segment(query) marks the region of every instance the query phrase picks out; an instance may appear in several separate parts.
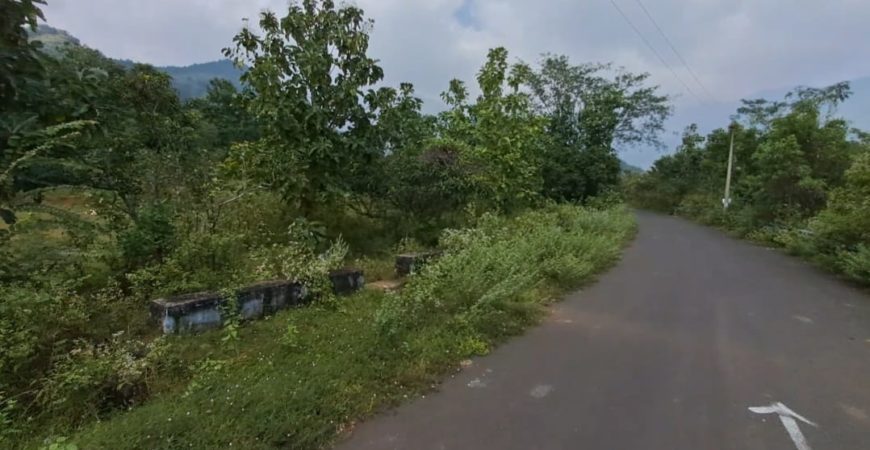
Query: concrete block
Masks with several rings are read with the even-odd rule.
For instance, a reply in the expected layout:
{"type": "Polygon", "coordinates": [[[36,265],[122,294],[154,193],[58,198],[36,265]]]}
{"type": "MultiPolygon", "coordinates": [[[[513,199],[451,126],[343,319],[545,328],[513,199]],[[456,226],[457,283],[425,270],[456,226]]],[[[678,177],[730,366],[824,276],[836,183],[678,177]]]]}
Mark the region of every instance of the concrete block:
{"type": "Polygon", "coordinates": [[[420,270],[425,264],[441,255],[441,252],[437,251],[430,251],[428,252],[424,252],[408,253],[397,255],[395,265],[396,273],[401,276],[407,276],[420,270]]]}
{"type": "Polygon", "coordinates": [[[333,287],[333,292],[338,295],[349,294],[364,288],[365,283],[364,275],[362,270],[353,268],[344,268],[328,273],[333,287]]]}
{"type": "MultiPolygon", "coordinates": [[[[154,300],[151,304],[151,315],[160,323],[165,334],[195,332],[220,327],[224,320],[222,313],[226,304],[226,299],[216,292],[201,292],[154,300]]],[[[279,280],[257,283],[241,289],[237,292],[236,301],[238,312],[242,319],[253,320],[286,308],[303,304],[308,300],[306,289],[297,282],[279,280]]]]}

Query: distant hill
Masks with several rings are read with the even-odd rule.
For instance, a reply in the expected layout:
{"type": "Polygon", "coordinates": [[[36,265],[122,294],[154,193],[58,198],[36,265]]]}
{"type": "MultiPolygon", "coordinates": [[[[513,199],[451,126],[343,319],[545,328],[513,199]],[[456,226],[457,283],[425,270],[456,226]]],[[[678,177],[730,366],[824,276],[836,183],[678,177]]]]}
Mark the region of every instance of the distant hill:
{"type": "Polygon", "coordinates": [[[234,83],[237,87],[241,87],[240,76],[244,73],[229,60],[220,60],[211,62],[190,65],[181,67],[175,66],[159,67],[173,77],[175,87],[179,92],[181,99],[197,98],[205,95],[208,83],[211,79],[220,78],[228,80],[234,83]]]}
{"type": "MultiPolygon", "coordinates": [[[[220,60],[216,61],[194,64],[187,66],[155,66],[170,75],[173,80],[173,85],[182,100],[187,100],[204,96],[207,91],[209,80],[216,78],[226,79],[238,87],[241,87],[240,77],[243,72],[239,69],[229,60],[220,60]]],[[[128,67],[136,62],[129,60],[118,60],[121,64],[128,67]]]]}
{"type": "Polygon", "coordinates": [[[60,48],[66,45],[81,45],[80,41],[66,31],[54,28],[43,24],[38,27],[36,31],[29,31],[30,41],[40,41],[43,45],[43,51],[53,55],[57,55],[60,48]]]}
{"type": "MultiPolygon", "coordinates": [[[[186,66],[155,66],[170,75],[173,80],[173,85],[182,100],[186,100],[203,96],[207,91],[209,80],[216,78],[220,78],[228,80],[237,86],[241,87],[240,77],[242,73],[230,60],[220,60],[216,61],[196,64],[186,66]]],[[[82,45],[79,40],[66,31],[42,24],[35,31],[30,33],[32,41],[42,41],[46,53],[57,56],[64,45],[82,45]]],[[[126,68],[132,66],[136,62],[129,60],[115,60],[126,68]]]]}
{"type": "Polygon", "coordinates": [[[622,172],[635,173],[639,173],[644,171],[640,168],[630,164],[625,161],[621,159],[620,160],[620,168],[622,172]]]}

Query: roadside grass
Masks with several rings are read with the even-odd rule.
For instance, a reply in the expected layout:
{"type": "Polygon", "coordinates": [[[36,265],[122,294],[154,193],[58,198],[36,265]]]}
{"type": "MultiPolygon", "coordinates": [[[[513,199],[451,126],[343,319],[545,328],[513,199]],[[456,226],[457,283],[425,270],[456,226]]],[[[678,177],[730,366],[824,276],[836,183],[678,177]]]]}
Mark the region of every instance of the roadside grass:
{"type": "Polygon", "coordinates": [[[356,259],[352,265],[363,270],[367,282],[386,280],[390,280],[396,278],[395,269],[395,256],[391,254],[382,256],[367,256],[356,259]]]}
{"type": "MultiPolygon", "coordinates": [[[[594,275],[614,263],[635,229],[633,217],[624,207],[596,210],[570,206],[554,206],[512,218],[484,217],[476,227],[444,234],[444,256],[410,278],[405,290],[395,294],[367,291],[335,301],[282,312],[270,318],[240,327],[238,339],[228,341],[221,330],[190,337],[171,337],[163,367],[153,383],[156,396],[149,402],[105,420],[87,425],[68,441],[86,449],[271,448],[322,448],[353,427],[354,423],[433,388],[443,376],[457,369],[464,358],[487,353],[492,346],[534,324],[543,314],[543,306],[563,293],[593,279],[594,275]]],[[[44,431],[65,434],[61,429],[44,431]]]]}

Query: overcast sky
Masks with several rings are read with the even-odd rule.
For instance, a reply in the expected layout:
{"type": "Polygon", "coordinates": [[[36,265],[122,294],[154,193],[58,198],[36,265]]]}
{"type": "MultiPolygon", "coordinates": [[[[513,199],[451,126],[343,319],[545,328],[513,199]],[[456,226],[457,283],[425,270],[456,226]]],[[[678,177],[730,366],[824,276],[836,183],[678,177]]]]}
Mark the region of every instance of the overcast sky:
{"type": "MultiPolygon", "coordinates": [[[[374,22],[370,54],[381,60],[389,84],[410,80],[431,111],[441,108],[438,95],[454,76],[471,82],[489,47],[506,46],[513,57],[533,62],[543,52],[567,54],[575,62],[614,62],[631,70],[648,72],[664,92],[677,96],[676,108],[694,108],[705,103],[726,102],[767,90],[798,85],[818,85],[870,75],[870,0],[640,0],[692,69],[703,86],[696,82],[641,9],[638,0],[613,0],[676,73],[677,77],[654,55],[609,0],[356,0],[374,22]],[[688,84],[692,96],[677,78],[688,84]]],[[[160,65],[184,65],[218,59],[242,24],[242,17],[256,18],[261,9],[285,10],[287,0],[50,0],[44,9],[48,24],[69,31],[85,43],[111,57],[124,58],[160,65]]]]}

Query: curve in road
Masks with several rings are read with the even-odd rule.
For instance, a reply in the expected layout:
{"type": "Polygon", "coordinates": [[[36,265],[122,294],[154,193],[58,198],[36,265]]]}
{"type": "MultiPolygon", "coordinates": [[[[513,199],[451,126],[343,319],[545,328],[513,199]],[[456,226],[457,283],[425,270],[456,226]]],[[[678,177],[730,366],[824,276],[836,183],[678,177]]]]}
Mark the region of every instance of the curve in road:
{"type": "Polygon", "coordinates": [[[792,449],[870,449],[870,297],[792,257],[731,238],[719,232],[671,217],[639,212],[640,232],[617,267],[600,278],[599,282],[555,305],[546,322],[495,350],[441,385],[438,392],[359,425],[348,439],[337,446],[342,449],[792,449]],[[801,418],[780,414],[779,404],[801,418]]]}

